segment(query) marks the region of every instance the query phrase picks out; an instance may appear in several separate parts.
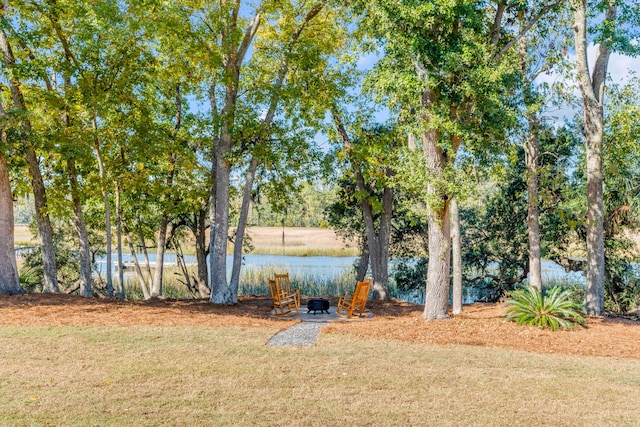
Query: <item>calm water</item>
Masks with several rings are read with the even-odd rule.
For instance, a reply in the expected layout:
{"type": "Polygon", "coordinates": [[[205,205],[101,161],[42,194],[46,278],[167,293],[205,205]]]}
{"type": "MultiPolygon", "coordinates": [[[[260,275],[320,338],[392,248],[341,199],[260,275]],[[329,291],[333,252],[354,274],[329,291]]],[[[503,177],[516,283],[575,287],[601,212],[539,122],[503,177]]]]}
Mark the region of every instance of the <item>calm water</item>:
{"type": "MultiPolygon", "coordinates": [[[[291,276],[303,276],[313,279],[322,279],[329,282],[345,272],[351,271],[357,258],[353,257],[311,256],[304,257],[294,256],[260,255],[248,254],[243,257],[243,271],[271,268],[276,271],[288,271],[291,276]]],[[[542,274],[543,280],[548,281],[572,284],[585,284],[584,272],[574,272],[566,273],[563,268],[553,262],[544,260],[542,264],[542,274]]],[[[97,262],[97,270],[104,275],[107,261],[100,258],[97,262]]],[[[176,258],[174,254],[165,254],[165,263],[170,265],[176,263],[176,258]]],[[[231,272],[232,256],[227,256],[227,269],[229,276],[231,272]]],[[[196,264],[195,256],[185,256],[186,262],[196,264]]],[[[124,254],[123,258],[124,262],[134,261],[130,255],[124,254]]],[[[151,263],[155,262],[155,252],[149,255],[151,263]]],[[[143,258],[139,256],[139,260],[142,264],[143,258]]],[[[128,270],[126,274],[133,274],[128,270]]],[[[114,270],[116,263],[114,257],[114,270]]],[[[390,268],[393,270],[393,263],[390,268]]]]}
{"type": "MultiPolygon", "coordinates": [[[[335,279],[341,274],[351,269],[357,257],[349,257],[313,256],[304,257],[288,256],[246,254],[243,258],[243,271],[254,269],[271,268],[280,271],[288,271],[291,276],[303,276],[328,280],[335,279]]],[[[97,262],[97,269],[103,276],[106,269],[106,260],[101,258],[97,262]]],[[[176,259],[175,254],[166,254],[164,258],[166,263],[170,265],[176,263],[176,259]]],[[[227,256],[227,271],[229,275],[231,274],[232,262],[232,256],[227,256]]],[[[196,260],[195,256],[185,256],[185,262],[195,264],[196,260]]],[[[133,258],[129,255],[123,254],[123,262],[132,262],[133,258]]],[[[155,262],[157,256],[155,254],[149,254],[150,262],[155,262]]],[[[139,262],[143,264],[143,257],[138,257],[139,262]]],[[[116,262],[114,256],[114,271],[116,262]]]]}

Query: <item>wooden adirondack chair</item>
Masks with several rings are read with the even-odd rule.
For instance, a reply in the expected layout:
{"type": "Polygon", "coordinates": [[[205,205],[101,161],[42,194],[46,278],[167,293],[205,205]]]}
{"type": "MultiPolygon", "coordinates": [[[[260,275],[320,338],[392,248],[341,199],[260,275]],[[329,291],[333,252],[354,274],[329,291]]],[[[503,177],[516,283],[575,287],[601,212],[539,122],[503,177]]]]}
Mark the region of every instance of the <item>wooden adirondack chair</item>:
{"type": "Polygon", "coordinates": [[[298,307],[295,294],[285,293],[280,289],[276,280],[268,279],[274,310],[274,315],[279,317],[286,316],[290,316],[298,314],[298,307]]]}
{"type": "Polygon", "coordinates": [[[336,313],[338,316],[346,318],[355,318],[362,317],[364,314],[372,279],[367,279],[363,282],[358,281],[355,289],[351,295],[346,294],[339,297],[336,313]]]}
{"type": "Polygon", "coordinates": [[[279,288],[282,292],[286,294],[293,295],[295,298],[296,307],[299,309],[300,305],[300,295],[299,288],[295,288],[292,292],[289,276],[288,272],[283,274],[274,274],[274,278],[277,283],[279,288]]]}

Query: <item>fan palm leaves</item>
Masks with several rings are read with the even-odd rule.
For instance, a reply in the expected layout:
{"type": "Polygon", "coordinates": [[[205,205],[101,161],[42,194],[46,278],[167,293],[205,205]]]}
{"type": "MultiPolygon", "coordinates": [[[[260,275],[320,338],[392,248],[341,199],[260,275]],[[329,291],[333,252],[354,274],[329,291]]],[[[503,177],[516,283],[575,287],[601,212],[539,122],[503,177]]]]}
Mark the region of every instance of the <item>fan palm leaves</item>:
{"type": "Polygon", "coordinates": [[[544,294],[534,287],[530,286],[525,289],[516,290],[511,293],[512,299],[506,302],[507,310],[507,319],[514,321],[519,325],[525,324],[543,328],[549,328],[554,331],[560,328],[572,328],[576,323],[583,325],[585,321],[581,314],[582,305],[574,300],[571,290],[555,287],[544,294]]]}

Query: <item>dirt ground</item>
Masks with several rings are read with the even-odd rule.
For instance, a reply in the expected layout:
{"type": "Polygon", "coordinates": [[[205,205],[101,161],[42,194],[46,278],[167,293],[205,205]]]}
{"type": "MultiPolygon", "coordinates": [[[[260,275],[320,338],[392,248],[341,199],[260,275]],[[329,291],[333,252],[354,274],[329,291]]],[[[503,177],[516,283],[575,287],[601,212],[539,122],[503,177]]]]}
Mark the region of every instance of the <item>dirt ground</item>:
{"type": "MultiPolygon", "coordinates": [[[[504,319],[504,307],[500,304],[476,304],[465,306],[462,315],[439,321],[426,322],[421,316],[423,306],[397,301],[387,302],[371,302],[369,306],[374,315],[371,319],[346,322],[334,322],[323,328],[323,333],[349,334],[368,339],[388,339],[416,343],[443,345],[457,344],[515,349],[543,353],[568,354],[635,359],[640,359],[640,320],[613,317],[587,318],[587,326],[558,332],[518,326],[504,319]]],[[[0,325],[33,326],[72,325],[95,325],[120,327],[146,325],[155,326],[236,326],[284,329],[299,321],[275,319],[270,316],[271,302],[267,295],[241,296],[237,305],[215,306],[204,300],[177,301],[173,300],[158,300],[131,302],[54,294],[27,294],[18,296],[0,296],[0,325]]]]}

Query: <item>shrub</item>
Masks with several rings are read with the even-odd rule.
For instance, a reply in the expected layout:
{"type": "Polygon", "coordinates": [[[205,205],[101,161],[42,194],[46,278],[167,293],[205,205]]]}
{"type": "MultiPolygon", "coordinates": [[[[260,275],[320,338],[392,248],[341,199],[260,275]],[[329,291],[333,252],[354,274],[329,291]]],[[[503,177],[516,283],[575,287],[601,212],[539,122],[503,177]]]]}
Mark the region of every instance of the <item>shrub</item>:
{"type": "Polygon", "coordinates": [[[407,291],[424,288],[428,262],[428,258],[420,258],[416,260],[410,259],[401,259],[395,267],[393,275],[399,291],[407,291]]]}
{"type": "Polygon", "coordinates": [[[504,304],[508,306],[507,313],[507,319],[514,321],[519,325],[525,324],[535,326],[542,328],[549,328],[555,331],[561,328],[569,328],[574,327],[575,323],[584,324],[584,319],[581,315],[582,305],[573,299],[573,295],[570,290],[557,287],[551,289],[543,295],[537,288],[530,286],[525,289],[516,290],[510,293],[511,299],[504,304]]]}

